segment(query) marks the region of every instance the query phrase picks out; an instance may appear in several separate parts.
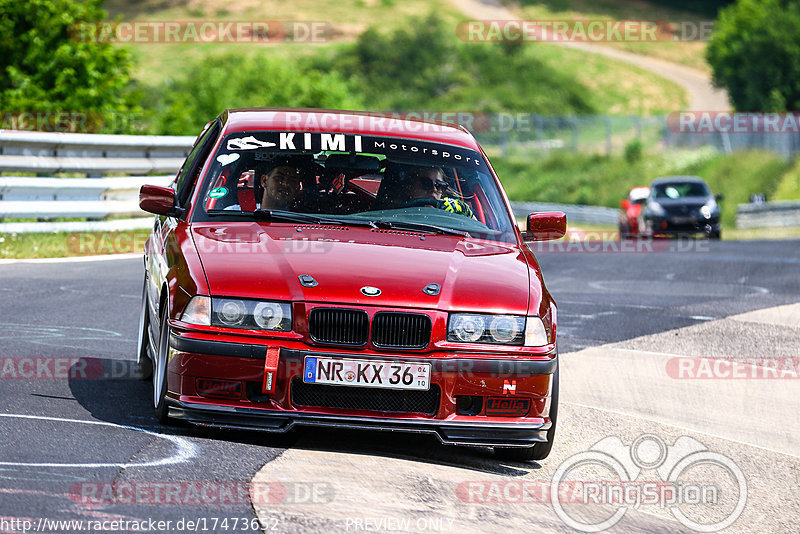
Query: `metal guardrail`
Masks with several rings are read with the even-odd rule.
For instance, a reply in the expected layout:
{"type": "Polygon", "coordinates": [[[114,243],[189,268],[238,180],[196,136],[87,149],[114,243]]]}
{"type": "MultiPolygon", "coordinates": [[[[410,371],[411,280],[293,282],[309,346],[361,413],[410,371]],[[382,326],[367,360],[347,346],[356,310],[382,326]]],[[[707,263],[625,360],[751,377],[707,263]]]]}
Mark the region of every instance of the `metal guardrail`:
{"type": "Polygon", "coordinates": [[[143,184],[168,185],[193,145],[195,138],[190,136],[156,136],[50,133],[0,130],[0,172],[30,173],[38,176],[0,176],[0,219],[38,219],[42,221],[60,218],[86,218],[91,220],[83,222],[0,223],[0,232],[38,232],[94,230],[103,228],[112,229],[130,229],[149,226],[149,221],[142,219],[117,220],[99,222],[94,220],[123,216],[146,216],[138,207],[138,189],[143,184]],[[85,178],[53,177],[58,173],[84,174],[85,178]],[[127,173],[135,176],[103,177],[115,173],[127,173]],[[156,173],[161,174],[157,176],[141,176],[156,173]]]}
{"type": "Polygon", "coordinates": [[[800,201],[773,201],[769,202],[765,202],[746,204],[739,204],[737,207],[736,224],[737,228],[762,228],[800,226],[800,201]]]}
{"type": "Polygon", "coordinates": [[[125,173],[140,174],[177,172],[196,138],[189,136],[148,136],[29,132],[0,130],[0,172],[61,173],[84,173],[96,176],[102,176],[109,173],[125,173]]]}
{"type": "Polygon", "coordinates": [[[531,213],[537,212],[560,211],[566,213],[568,223],[582,223],[587,224],[610,225],[616,226],[618,222],[619,210],[612,208],[593,206],[552,203],[531,202],[511,202],[515,217],[520,218],[525,218],[531,213]]]}
{"type": "Polygon", "coordinates": [[[147,183],[165,186],[172,182],[173,176],[94,178],[50,178],[28,177],[0,177],[0,218],[40,218],[44,219],[63,218],[81,218],[100,219],[112,216],[141,216],[145,214],[138,208],[138,193],[140,186],[147,183]]]}

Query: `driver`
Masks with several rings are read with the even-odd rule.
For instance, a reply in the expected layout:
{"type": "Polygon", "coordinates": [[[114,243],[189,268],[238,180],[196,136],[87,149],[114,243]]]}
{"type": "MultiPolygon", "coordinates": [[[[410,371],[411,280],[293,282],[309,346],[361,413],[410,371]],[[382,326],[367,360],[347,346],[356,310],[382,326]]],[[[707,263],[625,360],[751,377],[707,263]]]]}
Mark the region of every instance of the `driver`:
{"type": "Polygon", "coordinates": [[[432,167],[419,167],[409,174],[409,185],[406,189],[408,193],[404,202],[405,206],[420,206],[429,205],[450,212],[476,219],[471,208],[465,201],[444,194],[448,192],[449,186],[444,171],[438,166],[432,167]]]}
{"type": "Polygon", "coordinates": [[[410,181],[409,194],[406,202],[422,199],[428,199],[441,200],[443,193],[447,190],[448,186],[443,170],[439,167],[421,167],[412,172],[410,181]]]}

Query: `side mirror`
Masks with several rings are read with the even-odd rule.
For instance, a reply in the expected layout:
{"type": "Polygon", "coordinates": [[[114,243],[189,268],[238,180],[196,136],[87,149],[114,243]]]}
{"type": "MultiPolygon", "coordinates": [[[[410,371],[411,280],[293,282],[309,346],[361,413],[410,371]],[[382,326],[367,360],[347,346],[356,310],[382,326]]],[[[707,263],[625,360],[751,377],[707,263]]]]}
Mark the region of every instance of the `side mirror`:
{"type": "Polygon", "coordinates": [[[724,200],[724,195],[721,193],[719,193],[715,195],[715,199],[716,201],[720,201],[724,200]]]}
{"type": "Polygon", "coordinates": [[[139,207],[144,211],[158,215],[174,215],[175,191],[170,188],[151,185],[144,185],[140,187],[139,200],[139,207]]]}
{"type": "Polygon", "coordinates": [[[562,212],[543,212],[539,213],[533,213],[528,216],[526,238],[529,240],[552,240],[562,238],[566,233],[566,215],[562,212]]]}
{"type": "Polygon", "coordinates": [[[628,199],[624,199],[620,201],[620,207],[623,209],[627,210],[630,206],[630,202],[628,199]]]}

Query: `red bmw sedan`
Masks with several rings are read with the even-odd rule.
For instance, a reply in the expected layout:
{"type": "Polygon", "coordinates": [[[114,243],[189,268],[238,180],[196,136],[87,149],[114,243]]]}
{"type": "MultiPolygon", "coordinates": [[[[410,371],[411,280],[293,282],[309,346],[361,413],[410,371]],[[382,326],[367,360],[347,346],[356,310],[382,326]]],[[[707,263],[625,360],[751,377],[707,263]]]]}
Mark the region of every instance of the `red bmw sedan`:
{"type": "Polygon", "coordinates": [[[174,418],[201,425],[285,432],[299,424],[430,433],[446,444],[492,446],[498,455],[517,460],[544,459],[551,451],[556,427],[559,379],[556,343],[556,306],[545,286],[537,260],[523,240],[557,239],[566,233],[564,213],[531,213],[524,233],[518,229],[508,201],[482,149],[467,130],[454,125],[364,113],[297,109],[238,109],[226,111],[206,126],[170,187],[142,186],[140,208],[157,215],[145,249],[138,360],[144,376],[152,376],[154,413],[163,424],[174,418]]]}

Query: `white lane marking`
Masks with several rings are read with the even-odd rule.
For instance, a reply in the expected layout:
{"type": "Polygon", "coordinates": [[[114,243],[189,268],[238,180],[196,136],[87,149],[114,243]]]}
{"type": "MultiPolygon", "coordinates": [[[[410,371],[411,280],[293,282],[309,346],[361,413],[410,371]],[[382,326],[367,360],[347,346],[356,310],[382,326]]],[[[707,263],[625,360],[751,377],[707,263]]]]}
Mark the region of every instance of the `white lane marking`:
{"type": "Polygon", "coordinates": [[[116,254],[89,256],[68,257],[60,258],[42,258],[0,259],[0,265],[22,263],[67,263],[88,262],[114,260],[121,260],[137,258],[142,258],[143,253],[126,253],[122,254],[116,254]]]}
{"type": "Polygon", "coordinates": [[[131,468],[153,467],[183,463],[188,461],[197,456],[197,449],[195,445],[183,437],[159,434],[155,432],[136,427],[100,421],[92,421],[73,419],[22,414],[0,414],[0,417],[8,418],[29,419],[114,427],[140,432],[172,442],[176,447],[176,452],[168,457],[148,462],[130,463],[48,463],[26,462],[0,462],[1,466],[49,467],[60,468],[97,468],[116,467],[124,469],[131,468]]]}
{"type": "Polygon", "coordinates": [[[689,319],[704,321],[710,321],[718,319],[716,317],[708,316],[697,315],[693,315],[688,317],[691,318],[689,319]]]}
{"type": "Polygon", "coordinates": [[[793,458],[800,459],[800,455],[790,453],[766,447],[724,436],[699,430],[689,427],[674,424],[656,418],[652,418],[626,412],[568,401],[558,400],[562,403],[583,408],[593,409],[599,411],[616,415],[623,416],[660,424],[684,431],[690,432],[754,448],[786,456],[793,458]]]}

